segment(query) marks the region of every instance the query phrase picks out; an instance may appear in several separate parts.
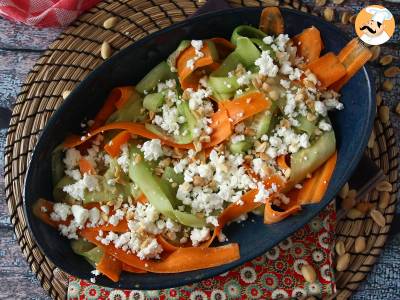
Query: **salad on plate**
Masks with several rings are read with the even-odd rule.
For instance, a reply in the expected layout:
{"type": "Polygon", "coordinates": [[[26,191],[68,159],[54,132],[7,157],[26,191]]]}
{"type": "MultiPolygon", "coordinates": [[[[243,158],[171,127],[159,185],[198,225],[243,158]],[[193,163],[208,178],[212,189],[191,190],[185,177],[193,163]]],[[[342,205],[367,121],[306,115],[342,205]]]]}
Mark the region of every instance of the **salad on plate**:
{"type": "Polygon", "coordinates": [[[370,58],[371,52],[354,38],[337,54],[330,52],[323,54],[324,44],[318,28],[310,27],[293,38],[284,33],[283,19],[278,8],[271,7],[263,10],[258,28],[242,24],[233,30],[230,40],[215,36],[205,40],[183,40],[178,47],[166,60],[159,63],[135,85],[114,88],[93,120],[81,122],[83,134],[69,136],[52,153],[53,202],[41,198],[34,205],[34,214],[71,241],[72,250],[94,266],[93,276],[102,274],[117,282],[122,271],[138,273],[177,273],[213,267],[229,263],[240,258],[239,245],[228,240],[223,229],[228,223],[245,221],[250,213],[262,215],[265,224],[273,224],[301,211],[302,205],[317,203],[323,198],[336,164],[336,147],[334,130],[328,115],[329,110],[343,110],[339,90],[370,58]]]}

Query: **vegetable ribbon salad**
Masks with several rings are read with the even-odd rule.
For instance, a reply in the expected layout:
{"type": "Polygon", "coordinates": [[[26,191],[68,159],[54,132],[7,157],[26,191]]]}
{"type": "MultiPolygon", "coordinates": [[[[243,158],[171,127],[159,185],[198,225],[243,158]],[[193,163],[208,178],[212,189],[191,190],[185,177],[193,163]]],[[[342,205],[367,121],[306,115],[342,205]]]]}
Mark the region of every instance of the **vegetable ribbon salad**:
{"type": "Polygon", "coordinates": [[[141,273],[175,273],[219,266],[239,259],[239,244],[233,243],[210,247],[216,237],[221,242],[228,242],[223,232],[224,225],[245,220],[249,212],[262,215],[266,224],[276,223],[299,211],[302,205],[319,202],[323,197],[335,167],[336,159],[335,137],[327,111],[344,109],[338,91],[368,60],[372,53],[356,40],[352,40],[338,55],[331,52],[321,55],[324,46],[319,30],[312,26],[293,38],[283,33],[283,20],[278,8],[267,8],[262,12],[260,29],[245,25],[235,28],[230,41],[219,37],[202,40],[184,40],[170,56],[151,70],[136,86],[117,87],[113,89],[95,118],[87,123],[84,136],[70,136],[53,151],[52,164],[55,203],[39,198],[34,209],[37,217],[59,230],[62,235],[70,239],[73,251],[85,257],[95,268],[94,275],[102,274],[117,282],[122,271],[141,273]]]}

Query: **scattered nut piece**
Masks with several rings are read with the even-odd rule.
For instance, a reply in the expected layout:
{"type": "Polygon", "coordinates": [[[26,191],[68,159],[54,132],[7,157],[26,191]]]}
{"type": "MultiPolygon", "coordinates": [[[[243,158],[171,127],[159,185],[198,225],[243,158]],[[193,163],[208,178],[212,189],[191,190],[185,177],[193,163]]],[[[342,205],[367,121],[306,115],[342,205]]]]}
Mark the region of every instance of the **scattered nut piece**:
{"type": "Polygon", "coordinates": [[[386,209],[388,207],[390,200],[390,193],[386,191],[382,192],[380,194],[378,206],[381,209],[386,209]]]}
{"type": "Polygon", "coordinates": [[[398,114],[400,117],[400,101],[396,106],[395,110],[396,114],[398,114]]]}
{"type": "Polygon", "coordinates": [[[66,90],[62,92],[62,97],[64,100],[68,97],[71,92],[70,90],[66,90]]]}
{"type": "Polygon", "coordinates": [[[384,76],[391,78],[397,76],[399,73],[400,75],[400,68],[396,66],[392,66],[388,68],[384,71],[384,76]]]}
{"type": "Polygon", "coordinates": [[[346,183],[341,189],[338,195],[339,195],[340,198],[345,199],[347,196],[349,192],[349,185],[347,181],[346,183]]]}
{"type": "Polygon", "coordinates": [[[377,209],[373,209],[370,211],[370,215],[371,217],[378,226],[383,227],[384,227],[386,223],[386,219],[385,218],[380,211],[376,210],[377,209]]]}
{"type": "Polygon", "coordinates": [[[379,116],[380,120],[384,123],[387,123],[389,120],[389,107],[385,105],[382,105],[379,109],[379,116]]]}
{"type": "Polygon", "coordinates": [[[336,242],[335,248],[336,252],[339,255],[337,256],[341,256],[346,253],[345,249],[345,245],[343,241],[340,240],[336,242]]]}
{"type": "Polygon", "coordinates": [[[326,7],[323,12],[324,17],[326,21],[332,22],[334,19],[334,10],[330,7],[326,7]]]}
{"type": "Polygon", "coordinates": [[[355,208],[360,211],[364,214],[365,214],[373,208],[375,206],[371,203],[367,202],[361,202],[357,203],[357,204],[355,208]]]}
{"type": "Polygon", "coordinates": [[[383,90],[386,91],[391,91],[393,89],[394,85],[394,83],[390,80],[385,80],[382,85],[383,90]]]}
{"type": "Polygon", "coordinates": [[[380,182],[376,185],[376,190],[382,192],[386,191],[387,192],[391,192],[392,190],[392,184],[389,182],[385,180],[380,182]]]}
{"type": "Polygon", "coordinates": [[[357,194],[357,191],[354,189],[350,189],[348,193],[347,197],[354,198],[356,198],[357,194]]]}
{"type": "Polygon", "coordinates": [[[343,271],[347,269],[349,265],[350,261],[350,254],[348,253],[346,253],[340,256],[339,257],[337,262],[337,266],[336,267],[337,271],[343,271]]]}
{"type": "Polygon", "coordinates": [[[352,15],[349,20],[350,22],[350,23],[354,24],[356,19],[357,15],[352,15]]]}
{"type": "Polygon", "coordinates": [[[306,264],[302,266],[301,271],[302,274],[305,280],[310,283],[314,283],[315,282],[317,278],[316,273],[314,269],[311,265],[306,264]]]}
{"type": "Polygon", "coordinates": [[[352,208],[348,211],[347,216],[348,218],[353,220],[359,218],[363,217],[363,213],[357,209],[353,208],[352,208]]]}
{"type": "Polygon", "coordinates": [[[360,236],[356,238],[354,246],[354,249],[356,253],[360,253],[364,251],[366,248],[366,241],[365,237],[361,236],[360,236]]]}
{"type": "Polygon", "coordinates": [[[374,147],[375,139],[375,133],[376,132],[372,131],[368,142],[368,148],[372,149],[374,147]]]}
{"type": "Polygon", "coordinates": [[[108,42],[104,41],[101,46],[101,56],[103,59],[107,59],[111,56],[112,52],[112,50],[110,44],[108,42]]]}
{"type": "Polygon", "coordinates": [[[343,3],[345,1],[343,0],[333,0],[333,3],[337,5],[339,5],[343,3]]]}
{"type": "Polygon", "coordinates": [[[118,18],[116,17],[111,17],[107,19],[106,19],[103,24],[103,27],[106,29],[110,29],[115,26],[118,22],[118,18]]]}
{"type": "Polygon", "coordinates": [[[372,57],[371,55],[370,61],[374,61],[379,57],[381,49],[380,46],[376,45],[370,48],[371,53],[372,51],[372,57]]]}
{"type": "Polygon", "coordinates": [[[386,55],[382,57],[381,58],[379,61],[379,63],[383,66],[390,65],[388,64],[392,63],[393,59],[393,56],[391,55],[386,55]]]}
{"type": "Polygon", "coordinates": [[[264,0],[265,7],[266,6],[279,6],[279,0],[264,0]]]}
{"type": "Polygon", "coordinates": [[[326,4],[326,0],[315,0],[315,5],[320,6],[324,6],[326,4]]]}
{"type": "Polygon", "coordinates": [[[376,95],[376,105],[379,106],[381,105],[382,101],[382,92],[378,92],[376,95]]]}
{"type": "Polygon", "coordinates": [[[299,9],[300,7],[300,2],[298,0],[294,0],[292,1],[292,5],[295,9],[299,9]]]}
{"type": "Polygon", "coordinates": [[[341,23],[344,24],[348,24],[351,16],[349,12],[348,11],[344,11],[342,15],[341,16],[341,23]]]}
{"type": "Polygon", "coordinates": [[[355,198],[347,196],[347,197],[342,200],[341,205],[343,209],[348,210],[355,206],[356,202],[355,198]]]}

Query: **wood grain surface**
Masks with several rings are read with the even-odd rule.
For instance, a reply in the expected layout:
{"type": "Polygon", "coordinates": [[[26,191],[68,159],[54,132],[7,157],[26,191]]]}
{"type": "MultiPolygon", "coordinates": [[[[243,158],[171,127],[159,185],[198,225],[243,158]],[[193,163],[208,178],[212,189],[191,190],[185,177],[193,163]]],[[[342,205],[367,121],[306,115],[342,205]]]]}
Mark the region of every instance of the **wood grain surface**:
{"type": "MultiPolygon", "coordinates": [[[[35,62],[46,48],[59,34],[63,30],[58,28],[42,29],[33,28],[23,25],[13,23],[0,17],[0,108],[12,109],[19,87],[23,82],[25,77],[35,62]]],[[[49,299],[28,267],[15,240],[12,227],[8,216],[4,192],[4,155],[3,150],[5,141],[6,129],[1,127],[0,132],[0,283],[0,299],[49,299]]],[[[386,271],[398,273],[400,268],[400,257],[385,257],[385,251],[368,280],[374,282],[374,278],[382,275],[378,273],[381,267],[386,271]]],[[[392,92],[384,94],[384,101],[390,108],[392,121],[399,134],[400,124],[400,118],[393,113],[395,106],[399,101],[399,78],[395,78],[395,88],[392,92]]],[[[399,65],[400,48],[399,39],[400,34],[397,26],[395,37],[382,50],[383,54],[391,54],[397,57],[395,64],[399,65]]],[[[372,3],[372,1],[347,0],[336,10],[340,12],[345,10],[353,12],[359,11],[362,3],[368,2],[372,3]]],[[[400,283],[387,283],[386,286],[384,282],[370,291],[375,294],[379,294],[379,289],[385,290],[392,289],[394,295],[400,296],[400,283]]],[[[382,69],[376,62],[372,64],[378,88],[383,81],[382,69]]],[[[400,22],[400,5],[385,3],[385,6],[389,8],[396,17],[397,21],[400,22]]],[[[372,298],[368,297],[368,291],[364,289],[355,294],[353,298],[360,299],[372,298]]],[[[314,1],[302,1],[312,6],[314,1]]],[[[349,25],[345,28],[349,32],[349,25]]],[[[390,248],[393,241],[389,241],[390,248]]],[[[373,1],[373,5],[377,2],[383,1],[373,1]]],[[[397,135],[398,141],[400,135],[397,135]]]]}

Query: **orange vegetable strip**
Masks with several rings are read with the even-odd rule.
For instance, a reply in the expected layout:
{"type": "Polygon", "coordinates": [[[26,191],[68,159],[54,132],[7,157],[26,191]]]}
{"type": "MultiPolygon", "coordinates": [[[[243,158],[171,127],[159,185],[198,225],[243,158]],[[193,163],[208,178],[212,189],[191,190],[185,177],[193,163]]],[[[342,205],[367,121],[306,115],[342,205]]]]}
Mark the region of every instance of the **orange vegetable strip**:
{"type": "Polygon", "coordinates": [[[171,252],[176,251],[176,250],[181,247],[175,245],[164,238],[162,235],[158,235],[157,237],[157,241],[166,252],[171,252]]]}
{"type": "Polygon", "coordinates": [[[79,165],[79,169],[81,173],[82,174],[86,173],[94,175],[96,174],[95,170],[91,163],[86,159],[81,157],[78,163],[79,165]]]}
{"type": "Polygon", "coordinates": [[[121,151],[121,146],[126,143],[128,142],[131,137],[131,135],[129,131],[122,131],[119,133],[104,146],[104,150],[112,157],[115,157],[119,155],[121,151]]]}
{"type": "Polygon", "coordinates": [[[136,268],[131,266],[124,263],[122,263],[122,270],[127,272],[134,273],[139,273],[144,274],[142,273],[147,273],[147,271],[136,268]]]}
{"type": "Polygon", "coordinates": [[[301,33],[297,35],[293,39],[294,45],[297,46],[297,56],[304,58],[305,63],[310,63],[314,61],[320,57],[320,54],[323,48],[323,43],[321,38],[320,31],[316,27],[312,26],[312,27],[306,29],[301,33]]]}
{"type": "Polygon", "coordinates": [[[113,90],[115,93],[119,93],[119,98],[115,103],[115,107],[118,109],[122,108],[125,104],[130,98],[135,92],[136,94],[135,88],[132,86],[125,86],[123,87],[118,87],[113,89],[113,90]]]}
{"type": "Polygon", "coordinates": [[[297,204],[293,205],[283,212],[281,212],[277,211],[272,208],[272,201],[268,201],[265,205],[264,216],[264,223],[267,224],[271,224],[279,222],[284,219],[300,210],[301,206],[297,204]]]}
{"type": "MultiPolygon", "coordinates": [[[[218,235],[222,228],[229,222],[237,218],[244,213],[247,213],[262,205],[264,202],[254,202],[254,199],[258,192],[258,189],[253,189],[244,194],[241,199],[243,203],[239,204],[233,203],[226,207],[218,218],[219,225],[216,229],[218,235]]],[[[281,176],[277,175],[273,175],[266,179],[264,183],[266,189],[270,189],[272,186],[272,184],[275,184],[279,190],[284,187],[284,182],[281,176]]]]}
{"type": "Polygon", "coordinates": [[[228,112],[224,106],[220,105],[218,111],[213,114],[211,118],[212,122],[211,122],[210,126],[213,130],[213,131],[210,137],[210,141],[202,146],[205,148],[210,148],[215,146],[222,142],[231,136],[232,132],[232,125],[229,119],[228,112]]]}
{"type": "Polygon", "coordinates": [[[145,195],[143,193],[135,200],[138,202],[142,204],[144,204],[148,203],[148,201],[145,195]]]}
{"type": "Polygon", "coordinates": [[[355,38],[346,45],[341,51],[338,56],[339,59],[346,68],[346,75],[336,82],[331,86],[334,90],[339,91],[359,70],[368,62],[372,55],[371,51],[367,48],[360,42],[358,38],[355,38]]]}
{"type": "Polygon", "coordinates": [[[105,125],[94,130],[90,131],[90,133],[82,137],[78,136],[69,136],[64,142],[64,147],[69,148],[75,147],[82,144],[95,136],[100,133],[111,130],[115,130],[119,129],[128,131],[129,133],[134,134],[150,139],[160,139],[162,143],[172,147],[180,148],[185,149],[192,149],[194,144],[177,144],[166,138],[155,134],[146,129],[144,124],[128,122],[116,122],[105,125]]]}
{"type": "Polygon", "coordinates": [[[160,261],[152,260],[140,260],[135,254],[127,253],[121,249],[115,248],[113,244],[105,245],[96,240],[97,230],[90,228],[81,230],[80,235],[84,238],[100,247],[107,253],[113,256],[122,262],[136,268],[155,273],[177,273],[191,271],[218,266],[232,262],[240,258],[239,247],[237,244],[229,244],[224,246],[209,248],[193,247],[179,248],[160,261]]]}
{"type": "Polygon", "coordinates": [[[287,164],[286,160],[286,156],[285,155],[281,155],[277,157],[277,163],[280,168],[284,171],[290,168],[287,164]]]}
{"type": "Polygon", "coordinates": [[[53,211],[53,207],[54,203],[50,201],[46,200],[42,198],[39,198],[34,204],[32,208],[33,212],[33,214],[43,222],[57,229],[60,224],[67,225],[71,222],[71,217],[69,218],[65,221],[53,221],[50,217],[50,215],[53,211]]]}
{"type": "Polygon", "coordinates": [[[228,56],[231,52],[235,50],[235,45],[233,44],[228,40],[224,38],[218,37],[214,37],[216,38],[212,38],[211,40],[215,45],[217,49],[219,56],[220,59],[223,59],[228,56]]]}
{"type": "Polygon", "coordinates": [[[278,7],[267,7],[265,8],[264,8],[260,17],[260,21],[259,28],[264,32],[270,35],[278,35],[282,33],[284,33],[284,21],[280,11],[278,7]]]}
{"type": "Polygon", "coordinates": [[[122,269],[122,263],[112,256],[106,253],[104,253],[104,254],[99,262],[96,266],[96,269],[101,273],[106,276],[110,279],[115,282],[118,282],[119,280],[122,269]]]}
{"type": "Polygon", "coordinates": [[[326,88],[337,81],[341,78],[346,75],[346,70],[343,64],[339,60],[337,56],[334,53],[330,52],[314,61],[307,66],[317,77],[320,82],[322,88],[326,88]]]}
{"type": "Polygon", "coordinates": [[[301,190],[299,190],[298,197],[298,204],[319,203],[324,196],[335,168],[337,159],[337,154],[336,152],[325,162],[326,163],[313,173],[312,178],[306,180],[301,190]]]}
{"type": "Polygon", "coordinates": [[[102,107],[97,114],[94,119],[94,122],[90,129],[94,129],[99,127],[103,125],[105,122],[116,109],[115,105],[117,101],[118,101],[120,97],[120,92],[116,91],[113,89],[108,96],[104,103],[102,107]]]}
{"type": "Polygon", "coordinates": [[[222,105],[227,109],[229,117],[232,121],[233,124],[236,124],[260,112],[261,112],[270,107],[271,103],[262,93],[258,92],[253,92],[242,96],[231,101],[222,102],[222,105]]]}
{"type": "Polygon", "coordinates": [[[200,51],[204,54],[204,56],[196,60],[193,59],[196,57],[196,52],[195,47],[191,46],[185,49],[179,56],[177,60],[177,67],[178,75],[181,85],[182,85],[189,76],[197,69],[205,66],[210,65],[214,62],[209,48],[207,43],[203,43],[203,46],[200,51]],[[187,65],[190,60],[194,60],[193,64],[193,68],[187,65]]]}

